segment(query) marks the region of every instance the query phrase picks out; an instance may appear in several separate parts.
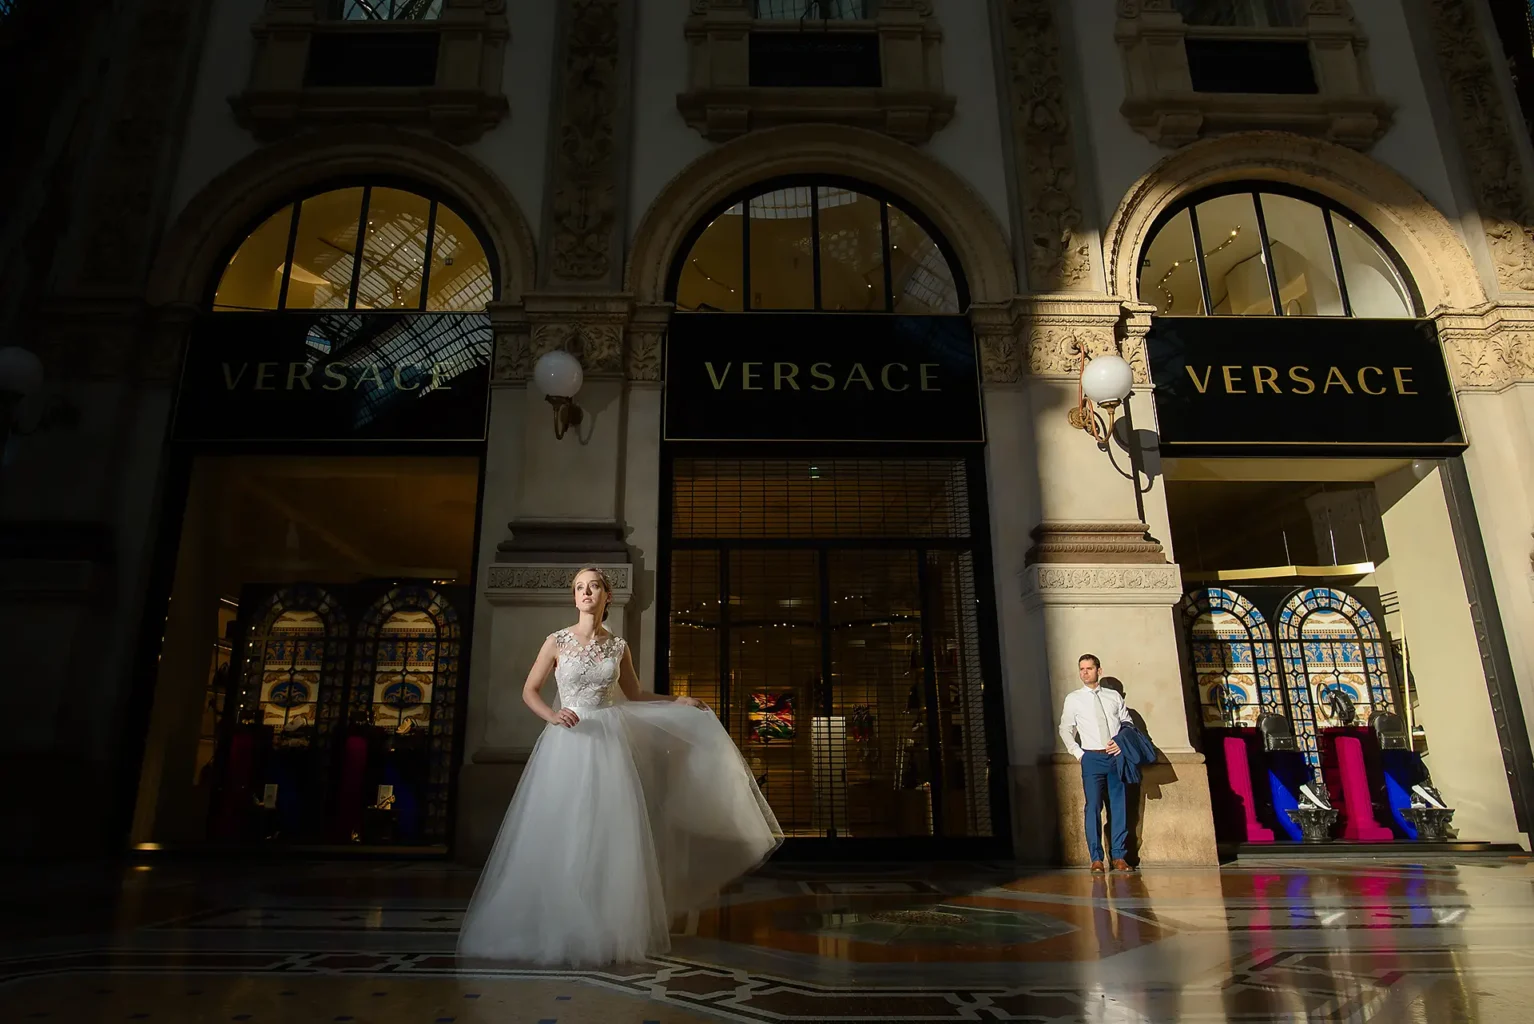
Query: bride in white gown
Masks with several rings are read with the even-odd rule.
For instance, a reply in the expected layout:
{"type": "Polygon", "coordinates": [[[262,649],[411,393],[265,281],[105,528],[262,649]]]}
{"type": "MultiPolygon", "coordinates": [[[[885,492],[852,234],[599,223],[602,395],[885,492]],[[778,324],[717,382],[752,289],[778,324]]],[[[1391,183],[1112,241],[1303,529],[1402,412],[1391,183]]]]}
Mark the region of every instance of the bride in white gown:
{"type": "Polygon", "coordinates": [[[782,842],[782,831],[733,741],[709,708],[693,698],[641,693],[626,642],[601,626],[612,589],[599,568],[578,572],[573,585],[580,622],[547,637],[523,685],[523,701],[549,724],[536,743],[466,913],[457,946],[461,958],[590,965],[635,961],[668,950],[670,919],[707,903],[725,884],[759,866],[782,842]],[[558,687],[561,708],[556,713],[539,695],[552,668],[558,687]]]}

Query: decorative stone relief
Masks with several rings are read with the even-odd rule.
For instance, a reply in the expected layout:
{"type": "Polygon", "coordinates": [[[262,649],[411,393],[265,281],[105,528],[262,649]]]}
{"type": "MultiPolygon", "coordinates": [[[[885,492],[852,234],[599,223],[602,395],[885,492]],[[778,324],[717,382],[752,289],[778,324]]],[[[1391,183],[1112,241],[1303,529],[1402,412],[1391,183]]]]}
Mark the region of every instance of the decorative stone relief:
{"type": "Polygon", "coordinates": [[[182,127],[178,98],[187,85],[182,72],[194,67],[203,38],[205,4],[200,0],[144,0],[127,20],[129,27],[117,52],[125,58],[124,77],[104,100],[117,106],[105,129],[103,144],[92,153],[92,163],[102,171],[92,177],[92,192],[84,222],[89,225],[77,279],[96,291],[121,287],[140,295],[160,206],[158,196],[165,188],[166,148],[175,146],[182,127]]]}
{"type": "MultiPolygon", "coordinates": [[[[494,590],[544,591],[550,590],[565,591],[573,585],[574,577],[585,566],[573,565],[516,565],[492,564],[488,572],[488,588],[494,590]]],[[[601,565],[602,569],[610,581],[615,591],[626,592],[630,590],[631,570],[629,566],[601,565]]]]}
{"type": "Polygon", "coordinates": [[[629,380],[659,382],[663,377],[662,356],[662,343],[672,310],[671,304],[649,304],[636,308],[629,326],[626,356],[626,374],[629,380]]]}
{"type": "Polygon", "coordinates": [[[944,91],[942,67],[942,34],[930,0],[881,0],[873,17],[867,20],[755,19],[749,0],[693,0],[685,28],[689,59],[688,88],[677,96],[677,107],[689,125],[711,141],[725,141],[752,131],[789,124],[827,123],[872,129],[913,144],[925,143],[952,119],[956,99],[944,91]],[[877,35],[880,76],[878,85],[796,86],[751,86],[751,36],[757,33],[782,33],[790,31],[832,37],[877,35]]]}
{"type": "Polygon", "coordinates": [[[1084,224],[1071,122],[1065,98],[1068,93],[1062,65],[1060,35],[1055,16],[1055,0],[1007,0],[1004,42],[1014,145],[1023,173],[1019,185],[1023,196],[1026,267],[1030,287],[1037,292],[1091,289],[1091,243],[1084,224]]]}
{"type": "Polygon", "coordinates": [[[1181,587],[1181,569],[1173,563],[1162,566],[1142,568],[1072,567],[1043,567],[1037,572],[1038,589],[1064,590],[1157,590],[1181,587]]]}
{"type": "Polygon", "coordinates": [[[578,357],[586,375],[613,376],[624,373],[626,356],[624,340],[631,304],[627,295],[603,294],[559,294],[535,293],[524,296],[523,304],[491,309],[495,327],[496,345],[493,362],[493,380],[517,383],[526,379],[537,359],[547,352],[562,348],[578,357]]]}
{"type": "Polygon", "coordinates": [[[1534,210],[1525,181],[1525,174],[1496,77],[1498,73],[1484,45],[1475,5],[1469,0],[1432,0],[1433,38],[1451,104],[1459,122],[1459,134],[1476,191],[1479,211],[1496,266],[1498,283],[1503,291],[1534,291],[1534,210]]]}
{"type": "Polygon", "coordinates": [[[1015,302],[1001,303],[973,303],[968,314],[976,337],[983,384],[1011,384],[1022,380],[1022,361],[1017,340],[1018,309],[1015,302]]]}
{"type": "Polygon", "coordinates": [[[1439,337],[1456,391],[1498,391],[1515,383],[1534,380],[1534,303],[1489,305],[1467,313],[1444,313],[1437,318],[1439,337]]]}
{"type": "Polygon", "coordinates": [[[560,100],[556,113],[556,130],[549,202],[551,225],[549,277],[550,281],[597,282],[609,279],[615,266],[614,239],[618,216],[618,118],[622,103],[619,0],[572,0],[567,17],[560,100]]]}
{"type": "Polygon", "coordinates": [[[1394,106],[1375,91],[1366,56],[1368,43],[1345,0],[1311,0],[1299,28],[1188,25],[1170,0],[1120,0],[1115,31],[1125,70],[1126,96],[1120,110],[1133,128],[1157,144],[1177,148],[1204,136],[1254,129],[1277,129],[1325,138],[1358,149],[1368,149],[1389,129],[1394,106]],[[1262,42],[1304,41],[1317,90],[1303,93],[1227,93],[1195,91],[1187,50],[1188,41],[1248,41],[1262,42]]]}

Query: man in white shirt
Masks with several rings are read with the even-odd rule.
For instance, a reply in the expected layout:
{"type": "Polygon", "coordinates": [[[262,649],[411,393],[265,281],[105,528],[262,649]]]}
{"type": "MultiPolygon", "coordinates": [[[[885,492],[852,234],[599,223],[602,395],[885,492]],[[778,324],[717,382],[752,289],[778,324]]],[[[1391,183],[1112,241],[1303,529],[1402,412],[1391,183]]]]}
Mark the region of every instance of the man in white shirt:
{"type": "Polygon", "coordinates": [[[1112,759],[1121,754],[1114,737],[1122,725],[1132,723],[1127,708],[1120,694],[1100,686],[1101,662],[1094,654],[1083,654],[1078,660],[1078,674],[1084,686],[1066,695],[1058,731],[1067,749],[1081,764],[1085,796],[1085,830],[1093,872],[1104,872],[1101,819],[1104,787],[1109,798],[1112,868],[1116,871],[1131,871],[1126,859],[1128,841],[1125,786],[1112,759]]]}

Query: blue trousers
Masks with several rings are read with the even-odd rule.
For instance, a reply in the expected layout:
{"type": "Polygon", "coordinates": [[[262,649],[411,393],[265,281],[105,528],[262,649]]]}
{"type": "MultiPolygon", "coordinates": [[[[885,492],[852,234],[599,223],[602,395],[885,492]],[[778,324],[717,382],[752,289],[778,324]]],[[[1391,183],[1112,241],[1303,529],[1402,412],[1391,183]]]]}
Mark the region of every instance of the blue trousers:
{"type": "Polygon", "coordinates": [[[1091,860],[1096,861],[1104,860],[1102,845],[1102,809],[1105,788],[1108,796],[1111,831],[1111,857],[1116,860],[1127,856],[1128,837],[1125,786],[1113,763],[1113,756],[1104,752],[1085,751],[1081,761],[1083,783],[1086,797],[1085,810],[1085,832],[1091,860]]]}

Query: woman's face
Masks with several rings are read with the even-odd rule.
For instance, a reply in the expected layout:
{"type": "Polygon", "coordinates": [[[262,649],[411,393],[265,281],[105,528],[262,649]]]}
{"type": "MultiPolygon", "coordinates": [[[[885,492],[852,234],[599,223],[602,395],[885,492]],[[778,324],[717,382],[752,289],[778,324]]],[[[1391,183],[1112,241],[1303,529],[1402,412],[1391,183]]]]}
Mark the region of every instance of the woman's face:
{"type": "Polygon", "coordinates": [[[600,621],[607,597],[602,578],[597,572],[587,570],[579,574],[573,583],[575,605],[579,611],[591,613],[600,621]]]}

